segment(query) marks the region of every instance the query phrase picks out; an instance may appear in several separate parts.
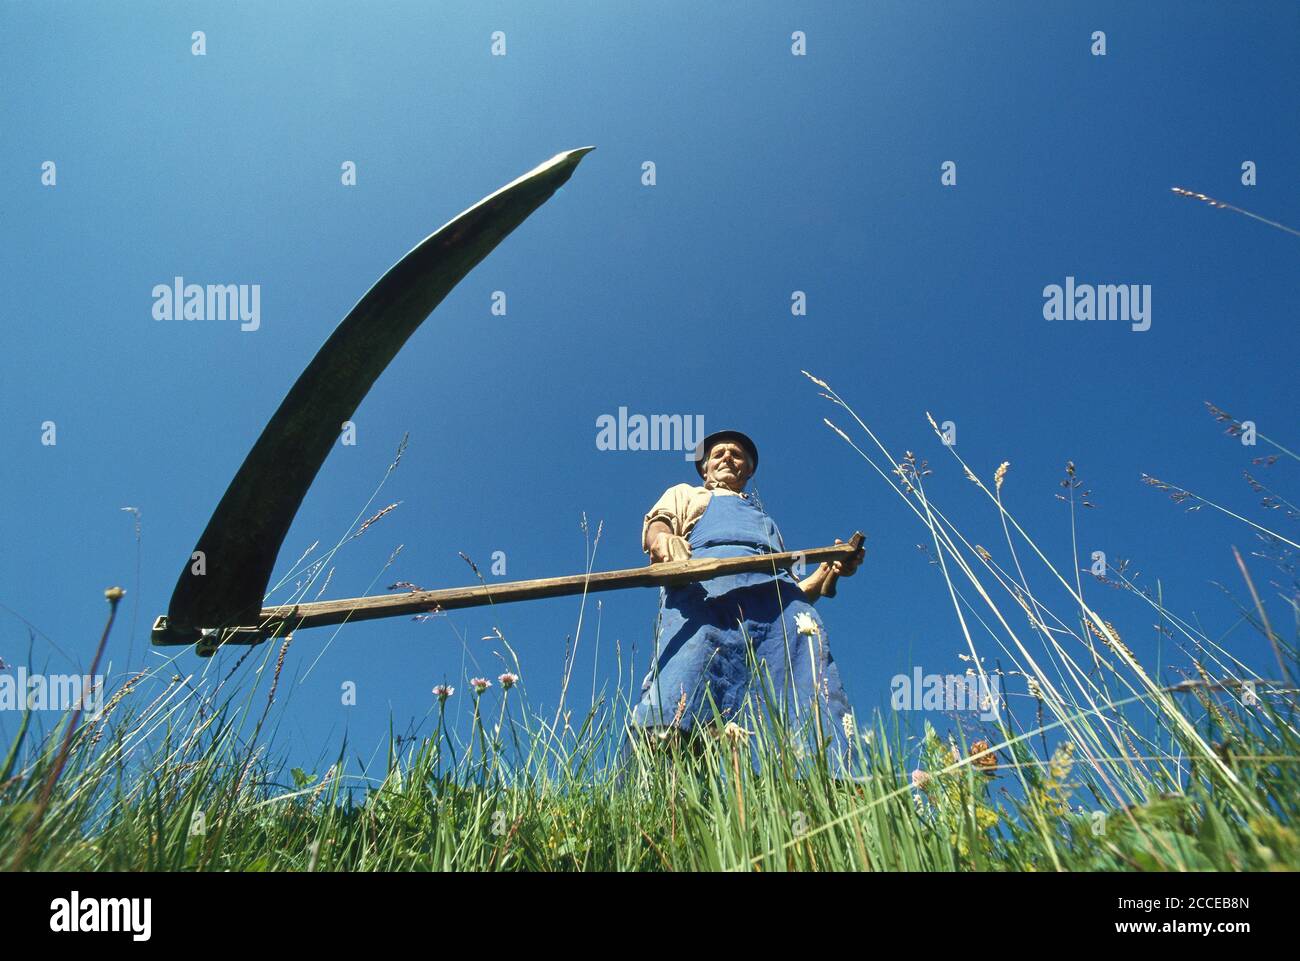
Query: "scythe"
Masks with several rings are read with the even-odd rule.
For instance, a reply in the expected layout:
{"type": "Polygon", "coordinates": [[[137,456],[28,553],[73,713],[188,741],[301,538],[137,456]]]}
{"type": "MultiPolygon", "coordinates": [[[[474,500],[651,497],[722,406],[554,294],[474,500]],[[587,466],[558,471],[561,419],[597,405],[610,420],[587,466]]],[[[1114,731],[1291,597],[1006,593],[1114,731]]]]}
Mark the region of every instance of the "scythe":
{"type": "Polygon", "coordinates": [[[209,655],[225,643],[255,644],[280,631],[426,611],[635,586],[649,586],[832,559],[848,559],[861,543],[860,533],[848,544],[807,551],[739,558],[681,561],[652,567],[496,585],[262,608],[276,558],[300,505],[338,437],[339,426],[350,417],[399,350],[450,291],[510,233],[566,183],[591,146],[559,154],[481,200],[418,244],[375,283],[332,333],[286,395],[234,477],[198,541],[190,560],[202,558],[202,567],[186,562],[165,613],[155,620],[151,638],[155,645],[197,645],[198,654],[209,655]]]}

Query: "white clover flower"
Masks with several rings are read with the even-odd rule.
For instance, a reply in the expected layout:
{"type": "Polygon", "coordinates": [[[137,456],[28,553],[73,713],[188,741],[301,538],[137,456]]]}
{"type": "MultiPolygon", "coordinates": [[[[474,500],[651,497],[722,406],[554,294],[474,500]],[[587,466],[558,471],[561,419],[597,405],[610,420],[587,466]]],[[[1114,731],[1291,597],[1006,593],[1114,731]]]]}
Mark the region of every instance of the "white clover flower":
{"type": "Polygon", "coordinates": [[[820,633],[816,622],[810,613],[806,612],[798,612],[795,617],[795,622],[797,633],[801,635],[814,635],[820,633]]]}
{"type": "Polygon", "coordinates": [[[734,721],[729,721],[725,725],[721,733],[724,739],[734,744],[742,744],[748,739],[752,732],[747,731],[734,721]]]}

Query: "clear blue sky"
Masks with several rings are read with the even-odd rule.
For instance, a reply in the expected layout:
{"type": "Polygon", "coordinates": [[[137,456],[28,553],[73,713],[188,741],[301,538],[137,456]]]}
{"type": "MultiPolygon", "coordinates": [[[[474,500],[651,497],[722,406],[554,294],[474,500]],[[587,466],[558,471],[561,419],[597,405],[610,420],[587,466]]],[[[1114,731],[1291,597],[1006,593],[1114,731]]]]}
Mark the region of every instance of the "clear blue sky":
{"type": "MultiPolygon", "coordinates": [[[[606,3],[188,4],[5,4],[0,7],[0,208],[3,341],[0,387],[0,658],[26,660],[26,618],[39,632],[33,661],[51,672],[87,667],[104,617],[103,587],[129,589],[110,649],[114,677],[159,663],[147,632],[227,483],[289,386],[339,320],[388,265],[452,215],[560,150],[596,144],[569,184],[466,278],[408,344],[357,411],[358,444],[332,452],[286,541],[282,571],[315,539],[332,545],[364,505],[406,431],[411,447],[374,506],[403,503],[339,554],[328,596],[358,595],[402,579],[433,588],[471,582],[459,550],[487,569],[493,550],[507,552],[509,580],[574,573],[584,566],[581,514],[604,525],[597,568],[637,566],[641,515],[666,487],[694,476],[678,453],[597,451],[595,419],[624,405],[632,412],[704,414],[706,427],[740,426],[762,446],[757,488],[791,547],[821,545],[860,527],[870,535],[868,563],[822,610],[848,691],[862,715],[885,703],[895,673],[961,671],[963,643],[938,572],[916,548],[924,528],[820,419],[833,412],[799,370],[828,379],[898,452],[911,448],[935,466],[930,492],[972,537],[1005,558],[995,521],[927,427],[924,411],[958,424],[958,450],[984,476],[1009,459],[1006,501],[1062,567],[1071,567],[1068,514],[1054,496],[1066,461],[1073,459],[1099,507],[1085,516],[1078,547],[1124,557],[1215,638],[1236,619],[1211,582],[1240,585],[1229,546],[1253,547],[1247,529],[1207,510],[1190,515],[1138,481],[1144,471],[1262,517],[1239,472],[1259,453],[1226,438],[1200,405],[1207,399],[1295,446],[1298,239],[1245,218],[1171,195],[1180,184],[1297,226],[1300,7],[1293,4],[1043,4],[795,3],[630,5],[606,3]],[[1152,327],[1044,321],[1042,288],[1070,275],[1082,282],[1151,284],[1152,327]],[[150,289],[179,275],[194,283],[260,283],[262,326],[153,321],[150,289]],[[790,315],[791,291],[807,291],[807,317],[790,315]],[[508,293],[508,316],[490,314],[491,291],[508,293]],[[958,186],[940,186],[940,164],[957,162],[958,186]],[[358,186],[340,185],[341,162],[357,163],[358,186]],[[1107,56],[1090,56],[1092,31],[1106,31],[1107,56]],[[133,520],[124,505],[142,512],[139,577],[133,520]],[[507,56],[490,56],[492,31],[506,32],[507,56]],[[792,31],[807,33],[807,56],[790,55],[792,31]],[[57,422],[58,446],[40,445],[45,420],[57,422]],[[1258,186],[1241,185],[1244,160],[1258,164],[1258,186]],[[207,56],[191,55],[192,31],[206,31],[207,56]],[[45,160],[57,162],[57,187],[40,184],[45,160]],[[644,160],[657,164],[657,186],[640,184],[644,160]]],[[[331,758],[344,731],[360,755],[430,711],[432,684],[502,671],[493,626],[516,647],[533,707],[553,708],[578,601],[560,600],[300,633],[289,653],[280,738],[296,759],[331,758]],[[358,706],[340,705],[340,684],[357,683],[358,706]]],[[[647,590],[606,595],[588,605],[573,688],[586,705],[598,647],[598,684],[611,683],[616,641],[644,672],[657,598],[647,590]]],[[[1088,595],[1148,664],[1157,664],[1152,613],[1133,597],[1093,586],[1088,595]]],[[[1239,628],[1230,639],[1246,663],[1269,668],[1259,637],[1239,628]]],[[[167,648],[163,676],[205,667],[195,656],[167,648]]],[[[1294,493],[1294,461],[1260,474],[1294,493]]],[[[1158,667],[1188,663],[1166,645],[1158,667]]]]}

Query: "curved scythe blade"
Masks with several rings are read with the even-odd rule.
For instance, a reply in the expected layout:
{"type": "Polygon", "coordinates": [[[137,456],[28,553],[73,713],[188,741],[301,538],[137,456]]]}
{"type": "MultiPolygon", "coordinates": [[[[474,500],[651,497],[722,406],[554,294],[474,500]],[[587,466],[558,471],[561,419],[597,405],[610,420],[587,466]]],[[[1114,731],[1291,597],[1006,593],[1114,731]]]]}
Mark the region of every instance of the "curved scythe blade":
{"type": "Polygon", "coordinates": [[[194,549],[203,554],[206,573],[194,575],[190,564],[182,571],[169,605],[166,631],[172,644],[197,638],[197,629],[256,624],[277,555],[299,507],[339,435],[339,431],[401,347],[458,282],[522,222],[566,183],[582,157],[594,148],[586,147],[561,153],[478,202],[425,239],[385,273],[345,317],[294,384],[242,464],[194,549]]]}

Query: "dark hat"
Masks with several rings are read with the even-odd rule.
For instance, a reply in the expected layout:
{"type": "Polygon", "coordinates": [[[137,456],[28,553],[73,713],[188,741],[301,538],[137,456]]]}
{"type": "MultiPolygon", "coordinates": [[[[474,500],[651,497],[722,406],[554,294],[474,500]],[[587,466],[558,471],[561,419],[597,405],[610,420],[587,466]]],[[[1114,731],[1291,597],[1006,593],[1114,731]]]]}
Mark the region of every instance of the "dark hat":
{"type": "Polygon", "coordinates": [[[708,453],[715,444],[721,441],[733,441],[743,447],[749,455],[752,469],[751,473],[756,472],[759,457],[756,445],[746,434],[736,430],[727,429],[715,432],[706,436],[698,447],[696,452],[695,465],[701,477],[705,477],[704,466],[708,453]]]}

